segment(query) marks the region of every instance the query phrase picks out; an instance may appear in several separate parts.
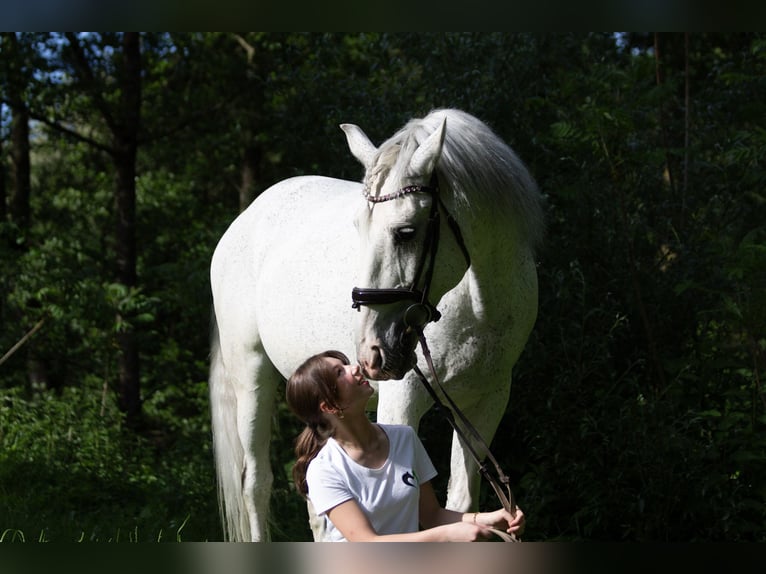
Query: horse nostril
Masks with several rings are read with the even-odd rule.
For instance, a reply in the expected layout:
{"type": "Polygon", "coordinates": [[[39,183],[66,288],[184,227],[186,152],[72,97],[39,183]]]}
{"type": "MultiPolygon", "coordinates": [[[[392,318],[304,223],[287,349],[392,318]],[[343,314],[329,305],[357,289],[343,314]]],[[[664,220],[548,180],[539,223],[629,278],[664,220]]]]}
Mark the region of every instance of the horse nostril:
{"type": "Polygon", "coordinates": [[[359,358],[359,362],[363,376],[369,379],[379,379],[382,373],[385,361],[382,349],[378,346],[369,346],[359,358]]]}
{"type": "Polygon", "coordinates": [[[370,370],[377,370],[381,369],[382,365],[382,354],[379,346],[371,346],[371,360],[368,362],[370,370]]]}

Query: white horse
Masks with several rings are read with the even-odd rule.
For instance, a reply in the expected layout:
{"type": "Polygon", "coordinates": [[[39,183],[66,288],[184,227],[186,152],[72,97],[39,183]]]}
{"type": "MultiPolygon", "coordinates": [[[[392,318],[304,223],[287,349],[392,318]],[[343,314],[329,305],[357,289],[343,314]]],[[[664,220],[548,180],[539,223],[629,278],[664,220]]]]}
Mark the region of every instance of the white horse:
{"type": "MultiPolygon", "coordinates": [[[[277,386],[308,356],[333,347],[359,361],[369,378],[377,380],[377,421],[418,426],[433,401],[410,370],[423,357],[402,315],[424,291],[421,309],[436,313],[423,329],[441,382],[489,445],[508,404],[512,371],[537,317],[537,278],[534,250],[543,230],[542,200],[534,181],[516,154],[481,121],[459,110],[442,109],[411,121],[377,149],[357,125],[342,124],[351,152],[365,168],[364,184],[317,176],[292,177],[269,188],[232,222],[215,249],[210,267],[214,309],[209,383],[215,460],[224,533],[227,540],[269,541],[268,512],[273,478],[268,457],[277,386]],[[360,285],[367,295],[357,293],[357,309],[352,308],[351,291],[360,285]],[[438,214],[429,232],[428,218],[438,214]]],[[[464,511],[476,508],[480,478],[474,461],[454,435],[446,507],[464,511]]],[[[322,536],[312,523],[315,538],[322,536]]]]}

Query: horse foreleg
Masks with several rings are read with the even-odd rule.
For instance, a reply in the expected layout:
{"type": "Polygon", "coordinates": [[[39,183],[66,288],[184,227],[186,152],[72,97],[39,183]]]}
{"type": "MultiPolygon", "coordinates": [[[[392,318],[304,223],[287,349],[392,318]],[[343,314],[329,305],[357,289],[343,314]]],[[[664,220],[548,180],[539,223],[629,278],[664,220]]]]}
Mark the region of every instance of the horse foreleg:
{"type": "Polygon", "coordinates": [[[325,541],[326,529],[325,519],[317,515],[310,501],[307,501],[307,510],[309,518],[309,525],[315,542],[320,542],[325,541]]]}
{"type": "MultiPolygon", "coordinates": [[[[482,477],[478,472],[479,467],[470,451],[464,446],[457,433],[453,432],[450,469],[446,506],[447,508],[461,512],[477,511],[482,477]]],[[[464,413],[488,445],[490,445],[505,410],[507,399],[494,394],[485,398],[471,407],[464,410],[464,413]]],[[[485,451],[481,446],[475,449],[479,456],[483,455],[485,451]]],[[[500,507],[499,502],[496,508],[500,507]]],[[[470,433],[465,434],[470,437],[470,433]]]]}

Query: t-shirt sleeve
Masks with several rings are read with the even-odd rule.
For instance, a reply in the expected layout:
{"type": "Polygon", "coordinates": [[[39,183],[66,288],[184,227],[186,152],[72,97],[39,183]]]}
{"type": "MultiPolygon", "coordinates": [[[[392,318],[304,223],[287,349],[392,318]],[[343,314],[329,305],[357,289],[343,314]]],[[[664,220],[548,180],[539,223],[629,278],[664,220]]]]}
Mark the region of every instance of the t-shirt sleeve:
{"type": "Polygon", "coordinates": [[[315,458],[308,466],[306,478],[308,487],[308,496],[317,515],[322,515],[339,504],[354,498],[342,476],[325,460],[321,458],[315,458]]]}
{"type": "Polygon", "coordinates": [[[438,474],[426,450],[416,432],[411,428],[414,456],[414,469],[419,482],[421,484],[433,479],[438,474]]]}

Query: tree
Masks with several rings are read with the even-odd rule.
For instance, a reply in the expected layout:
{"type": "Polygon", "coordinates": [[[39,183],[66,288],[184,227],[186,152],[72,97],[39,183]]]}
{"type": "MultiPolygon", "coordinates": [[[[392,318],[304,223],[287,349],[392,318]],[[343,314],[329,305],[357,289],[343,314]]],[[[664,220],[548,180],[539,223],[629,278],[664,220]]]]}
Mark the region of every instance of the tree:
{"type": "MultiPolygon", "coordinates": [[[[134,32],[126,32],[121,35],[121,51],[117,52],[114,71],[116,82],[112,92],[120,95],[110,102],[105,98],[106,86],[97,76],[92,66],[93,54],[89,54],[77,34],[67,33],[69,59],[78,76],[78,84],[99,114],[108,131],[111,140],[107,144],[97,143],[98,147],[106,150],[112,158],[116,172],[114,195],[116,216],[115,229],[116,264],[115,281],[129,292],[137,287],[135,222],[136,212],[136,163],[141,117],[141,64],[140,35],[134,32]]],[[[140,370],[138,346],[135,333],[119,310],[116,319],[118,329],[116,337],[120,348],[119,363],[119,405],[130,421],[135,421],[141,411],[140,392],[140,370]]]]}
{"type": "MultiPolygon", "coordinates": [[[[32,71],[34,59],[29,34],[19,34],[12,32],[4,32],[0,37],[0,45],[5,55],[2,73],[6,90],[2,97],[3,103],[7,103],[11,115],[10,126],[9,148],[11,161],[10,178],[12,182],[8,213],[9,217],[9,228],[8,247],[19,255],[27,251],[30,222],[30,200],[32,193],[30,147],[30,112],[27,104],[29,87],[32,82],[32,71]]],[[[28,381],[33,385],[38,384],[47,385],[49,381],[45,360],[37,355],[34,342],[27,346],[28,381]]],[[[23,324],[23,309],[11,305],[8,316],[16,323],[23,324]]],[[[3,202],[2,211],[4,222],[6,211],[6,195],[4,169],[1,198],[3,202]]],[[[13,280],[9,279],[9,286],[13,280]]]]}

